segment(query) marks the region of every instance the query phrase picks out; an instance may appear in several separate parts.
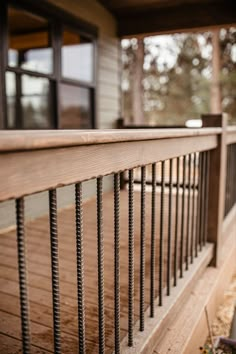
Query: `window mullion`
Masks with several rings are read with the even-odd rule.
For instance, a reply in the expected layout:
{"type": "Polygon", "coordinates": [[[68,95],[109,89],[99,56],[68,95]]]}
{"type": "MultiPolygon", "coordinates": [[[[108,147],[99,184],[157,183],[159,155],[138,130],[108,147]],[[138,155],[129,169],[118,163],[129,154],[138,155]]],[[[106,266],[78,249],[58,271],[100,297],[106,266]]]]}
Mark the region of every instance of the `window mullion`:
{"type": "Polygon", "coordinates": [[[54,85],[51,85],[53,91],[52,98],[53,101],[52,104],[54,108],[52,113],[53,115],[53,127],[57,129],[61,128],[60,127],[60,104],[59,99],[60,101],[59,95],[61,76],[61,55],[62,33],[62,25],[57,22],[53,22],[52,25],[51,38],[52,42],[53,54],[53,70],[55,78],[55,82],[54,85]]]}
{"type": "Polygon", "coordinates": [[[5,72],[7,64],[7,46],[8,48],[7,41],[7,4],[8,3],[4,2],[1,4],[0,19],[0,129],[1,129],[7,128],[7,124],[6,103],[6,91],[5,72]]]}

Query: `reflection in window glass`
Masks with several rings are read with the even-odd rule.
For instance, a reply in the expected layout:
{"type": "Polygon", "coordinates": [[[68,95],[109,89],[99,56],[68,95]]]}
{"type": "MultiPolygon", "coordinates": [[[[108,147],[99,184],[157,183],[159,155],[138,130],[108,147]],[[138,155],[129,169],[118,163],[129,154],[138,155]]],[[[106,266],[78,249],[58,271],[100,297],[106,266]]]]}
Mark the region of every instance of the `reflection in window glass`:
{"type": "Polygon", "coordinates": [[[52,73],[52,49],[50,43],[48,29],[48,23],[45,19],[32,15],[27,12],[10,7],[8,11],[9,25],[9,41],[8,62],[9,66],[17,67],[18,66],[25,69],[45,73],[52,73]]]}
{"type": "Polygon", "coordinates": [[[50,87],[48,79],[43,78],[39,78],[23,75],[22,78],[22,93],[21,100],[22,114],[23,128],[28,129],[41,129],[50,128],[50,87]]]}
{"type": "Polygon", "coordinates": [[[7,113],[7,127],[11,129],[17,128],[16,127],[16,120],[15,122],[16,114],[16,99],[15,101],[16,95],[16,83],[15,74],[11,72],[6,72],[6,93],[7,113]]]}
{"type": "Polygon", "coordinates": [[[64,31],[63,34],[62,60],[62,76],[66,78],[84,81],[87,82],[93,82],[93,43],[80,36],[80,35],[74,32],[64,31]]]}
{"type": "Polygon", "coordinates": [[[88,129],[92,128],[91,123],[91,119],[90,102],[89,93],[90,95],[89,89],[63,84],[60,87],[60,95],[61,117],[61,121],[60,128],[65,129],[88,129]]]}

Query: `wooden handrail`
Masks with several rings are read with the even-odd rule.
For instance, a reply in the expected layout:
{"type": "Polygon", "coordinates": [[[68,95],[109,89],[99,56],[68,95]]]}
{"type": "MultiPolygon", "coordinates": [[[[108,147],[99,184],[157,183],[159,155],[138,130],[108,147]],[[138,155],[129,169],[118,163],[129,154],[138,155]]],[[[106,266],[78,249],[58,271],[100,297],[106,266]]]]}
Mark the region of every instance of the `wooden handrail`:
{"type": "MultiPolygon", "coordinates": [[[[217,147],[217,135],[222,129],[203,129],[198,131],[174,132],[165,132],[153,131],[152,136],[148,132],[132,131],[124,138],[121,132],[111,131],[104,133],[105,131],[91,132],[91,138],[88,133],[68,132],[61,132],[57,134],[50,132],[38,132],[31,136],[29,132],[23,134],[26,139],[16,141],[12,138],[0,155],[1,172],[0,177],[0,201],[20,197],[42,191],[63,186],[122,171],[144,165],[196,152],[214,149],[217,147]],[[62,136],[66,137],[63,143],[59,143],[62,136]],[[69,146],[72,142],[78,146],[69,146]],[[74,136],[70,141],[70,133],[74,136]]],[[[8,137],[15,134],[10,132],[8,137]]],[[[20,138],[23,135],[18,132],[20,138]]]]}
{"type": "Polygon", "coordinates": [[[89,145],[111,143],[115,143],[135,141],[141,141],[161,139],[167,139],[188,137],[209,136],[220,134],[223,130],[220,128],[190,129],[130,129],[128,130],[124,129],[120,130],[116,129],[106,130],[43,130],[30,131],[32,130],[22,131],[0,131],[0,152],[44,149],[51,148],[58,148],[83,145],[89,145]]]}

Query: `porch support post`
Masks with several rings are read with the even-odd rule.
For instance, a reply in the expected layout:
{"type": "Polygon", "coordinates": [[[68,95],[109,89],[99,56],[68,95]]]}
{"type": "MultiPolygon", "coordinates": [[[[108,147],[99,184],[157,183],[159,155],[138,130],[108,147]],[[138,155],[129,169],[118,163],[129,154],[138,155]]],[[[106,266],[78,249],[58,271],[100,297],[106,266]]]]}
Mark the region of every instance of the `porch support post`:
{"type": "Polygon", "coordinates": [[[217,267],[219,264],[219,260],[222,243],[222,228],[224,215],[225,197],[226,169],[226,116],[221,114],[211,114],[207,115],[202,115],[203,127],[222,127],[222,133],[218,137],[218,147],[210,151],[209,183],[208,215],[207,226],[207,241],[214,243],[215,247],[214,256],[212,260],[211,265],[217,267]]]}

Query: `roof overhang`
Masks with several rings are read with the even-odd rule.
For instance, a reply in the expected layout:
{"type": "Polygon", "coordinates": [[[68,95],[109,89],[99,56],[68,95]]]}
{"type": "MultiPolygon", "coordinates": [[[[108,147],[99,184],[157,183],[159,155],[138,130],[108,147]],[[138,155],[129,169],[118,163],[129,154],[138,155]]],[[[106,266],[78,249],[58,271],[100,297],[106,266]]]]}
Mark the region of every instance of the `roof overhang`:
{"type": "Polygon", "coordinates": [[[205,30],[214,27],[227,27],[236,25],[236,0],[149,0],[99,0],[117,19],[118,27],[118,34],[120,37],[135,36],[140,36],[148,34],[179,32],[194,30],[205,30]]]}

